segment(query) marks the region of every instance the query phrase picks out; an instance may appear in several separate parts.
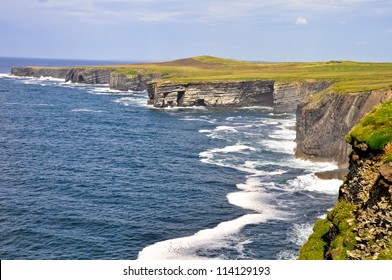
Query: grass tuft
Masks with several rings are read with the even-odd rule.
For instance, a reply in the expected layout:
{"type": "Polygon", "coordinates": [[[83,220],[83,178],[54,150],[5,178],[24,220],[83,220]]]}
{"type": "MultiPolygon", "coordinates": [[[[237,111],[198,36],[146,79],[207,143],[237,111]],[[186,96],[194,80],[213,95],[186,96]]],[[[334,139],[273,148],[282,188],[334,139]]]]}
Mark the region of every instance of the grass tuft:
{"type": "Polygon", "coordinates": [[[366,143],[371,149],[376,150],[383,150],[386,145],[392,141],[392,100],[389,100],[376,107],[367,115],[360,121],[360,123],[351,130],[346,137],[346,141],[351,144],[355,145],[357,143],[366,143]]]}

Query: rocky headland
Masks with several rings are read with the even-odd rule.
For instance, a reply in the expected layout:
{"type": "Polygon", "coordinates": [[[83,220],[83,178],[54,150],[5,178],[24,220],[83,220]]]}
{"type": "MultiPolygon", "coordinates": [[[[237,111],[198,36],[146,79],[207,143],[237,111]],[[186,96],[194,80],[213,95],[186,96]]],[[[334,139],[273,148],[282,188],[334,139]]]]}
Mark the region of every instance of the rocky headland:
{"type": "Polygon", "coordinates": [[[363,118],[359,124],[351,130],[346,139],[351,146],[353,151],[350,155],[349,172],[339,192],[338,202],[325,219],[319,219],[315,224],[313,233],[301,249],[299,259],[355,259],[359,260],[366,259],[392,259],[392,120],[392,101],[387,101],[377,107],[368,115],[363,118]]]}

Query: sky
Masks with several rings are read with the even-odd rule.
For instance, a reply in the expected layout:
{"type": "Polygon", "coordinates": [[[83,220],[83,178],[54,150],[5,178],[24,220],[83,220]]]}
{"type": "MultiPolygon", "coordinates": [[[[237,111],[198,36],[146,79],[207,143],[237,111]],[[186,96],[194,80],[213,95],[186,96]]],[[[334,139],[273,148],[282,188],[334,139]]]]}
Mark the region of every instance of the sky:
{"type": "Polygon", "coordinates": [[[392,0],[386,0],[230,0],[24,0],[0,0],[0,56],[17,57],[80,59],[139,61],[162,61],[201,55],[211,55],[228,58],[255,61],[317,61],[344,60],[392,62],[392,0]]]}

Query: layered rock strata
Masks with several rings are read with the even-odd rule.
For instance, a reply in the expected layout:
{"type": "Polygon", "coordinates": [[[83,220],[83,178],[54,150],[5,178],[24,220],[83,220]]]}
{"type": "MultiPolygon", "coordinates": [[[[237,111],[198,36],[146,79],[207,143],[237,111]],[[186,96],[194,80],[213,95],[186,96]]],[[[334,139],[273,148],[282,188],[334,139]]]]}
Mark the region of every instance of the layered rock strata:
{"type": "Polygon", "coordinates": [[[326,94],[320,97],[320,100],[314,100],[314,96],[307,97],[303,103],[299,104],[297,109],[296,142],[297,142],[296,155],[301,158],[314,159],[320,161],[333,161],[344,167],[348,167],[348,155],[351,151],[351,146],[345,142],[344,138],[351,128],[356,125],[365,114],[369,112],[375,106],[384,101],[392,98],[392,90],[389,88],[385,89],[356,93],[336,94],[326,94]]]}
{"type": "Polygon", "coordinates": [[[114,71],[114,69],[110,69],[91,67],[41,67],[36,66],[32,67],[11,67],[11,74],[17,76],[44,77],[50,77],[62,79],[67,82],[70,81],[74,83],[97,84],[108,84],[110,79],[110,73],[114,71]]]}
{"type": "Polygon", "coordinates": [[[295,112],[299,103],[300,103],[310,94],[317,93],[326,89],[332,84],[328,81],[310,81],[308,82],[275,82],[274,85],[273,96],[274,102],[274,113],[282,113],[295,112]]]}
{"type": "Polygon", "coordinates": [[[65,76],[65,82],[70,81],[74,83],[95,84],[109,84],[110,79],[110,75],[113,71],[114,70],[110,69],[88,68],[70,68],[66,75],[65,76]]]}
{"type": "Polygon", "coordinates": [[[109,84],[111,89],[114,89],[122,91],[145,91],[147,88],[147,83],[151,82],[152,80],[160,78],[162,76],[159,74],[154,74],[140,75],[142,74],[136,75],[131,75],[133,76],[122,74],[123,73],[112,72],[110,75],[110,79],[109,84]]]}
{"type": "Polygon", "coordinates": [[[254,81],[246,81],[238,82],[234,81],[220,82],[204,82],[182,83],[162,83],[156,82],[149,85],[147,89],[149,94],[150,103],[156,107],[191,106],[223,107],[254,106],[273,106],[275,113],[290,113],[295,112],[297,106],[306,96],[323,90],[329,87],[331,83],[327,81],[297,82],[277,82],[270,80],[258,80],[254,81]]]}
{"type": "Polygon", "coordinates": [[[65,67],[12,67],[11,70],[11,74],[17,76],[40,77],[51,77],[61,79],[65,79],[66,75],[67,75],[71,68],[65,67]]]}
{"type": "Polygon", "coordinates": [[[159,74],[133,75],[131,76],[116,72],[116,69],[111,67],[107,68],[91,67],[36,67],[11,67],[11,74],[17,76],[44,77],[50,77],[62,79],[67,82],[69,81],[73,83],[96,84],[109,84],[110,88],[113,89],[123,91],[145,91],[147,87],[147,83],[162,76],[159,74]]]}
{"type": "Polygon", "coordinates": [[[254,81],[242,81],[238,82],[234,81],[220,82],[202,82],[180,83],[150,83],[147,88],[150,104],[156,107],[167,107],[180,106],[184,107],[195,106],[218,107],[237,107],[256,106],[260,105],[265,106],[273,106],[273,81],[259,80],[254,81]]]}

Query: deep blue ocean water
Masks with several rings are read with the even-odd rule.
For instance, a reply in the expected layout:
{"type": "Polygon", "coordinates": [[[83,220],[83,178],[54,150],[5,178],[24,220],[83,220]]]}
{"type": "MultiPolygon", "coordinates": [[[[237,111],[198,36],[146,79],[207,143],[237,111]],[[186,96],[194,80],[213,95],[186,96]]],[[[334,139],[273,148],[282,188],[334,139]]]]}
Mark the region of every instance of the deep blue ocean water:
{"type": "Polygon", "coordinates": [[[157,109],[147,106],[147,93],[121,92],[110,90],[107,85],[93,86],[74,84],[51,78],[19,78],[9,75],[11,65],[92,65],[106,62],[0,58],[0,259],[182,259],[205,258],[234,259],[294,259],[300,247],[311,232],[312,223],[335,204],[339,181],[321,181],[313,175],[315,171],[333,169],[335,165],[328,163],[313,163],[293,158],[295,116],[290,114],[274,115],[271,108],[217,109],[192,108],[186,109],[157,109]]]}

